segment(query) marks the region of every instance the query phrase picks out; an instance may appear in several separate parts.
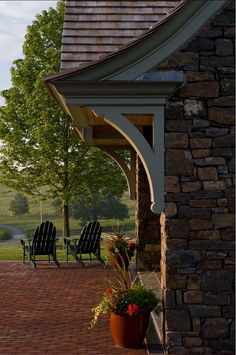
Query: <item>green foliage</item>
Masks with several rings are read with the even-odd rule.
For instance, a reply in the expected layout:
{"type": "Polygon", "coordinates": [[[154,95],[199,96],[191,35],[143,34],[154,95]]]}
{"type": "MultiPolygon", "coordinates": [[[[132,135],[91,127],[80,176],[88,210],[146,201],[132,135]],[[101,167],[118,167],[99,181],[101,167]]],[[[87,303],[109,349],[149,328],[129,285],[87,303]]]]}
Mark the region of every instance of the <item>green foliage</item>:
{"type": "Polygon", "coordinates": [[[8,232],[0,229],[0,241],[6,241],[12,239],[12,237],[11,233],[8,232]]]}
{"type": "Polygon", "coordinates": [[[148,289],[141,285],[133,285],[125,294],[124,298],[121,298],[119,304],[120,310],[123,309],[123,312],[127,312],[127,304],[137,304],[140,311],[143,312],[149,312],[153,310],[156,306],[158,302],[157,303],[157,298],[153,292],[152,290],[148,289]]]}
{"type": "Polygon", "coordinates": [[[90,324],[91,329],[96,323],[99,317],[103,313],[107,314],[114,313],[122,313],[132,315],[141,313],[150,312],[157,307],[157,312],[160,305],[160,301],[155,294],[154,291],[134,282],[131,282],[129,274],[125,269],[125,265],[121,266],[117,265],[118,276],[116,280],[112,282],[110,287],[104,291],[102,299],[97,306],[92,309],[94,315],[92,320],[90,324]]]}
{"type": "Polygon", "coordinates": [[[111,257],[112,257],[111,253],[114,254],[119,254],[120,259],[122,264],[124,260],[123,261],[124,256],[121,255],[126,254],[127,258],[127,260],[131,260],[131,259],[134,255],[137,246],[135,242],[128,239],[123,236],[125,235],[116,235],[116,237],[115,237],[110,236],[109,240],[108,238],[104,240],[103,245],[105,256],[106,263],[111,262],[111,257]]]}
{"type": "Polygon", "coordinates": [[[75,135],[70,119],[52,99],[43,84],[42,78],[49,74],[59,72],[60,64],[64,1],[60,0],[56,9],[50,9],[39,14],[30,26],[28,26],[23,47],[24,58],[14,61],[11,73],[13,86],[8,90],[4,90],[1,94],[5,98],[6,106],[0,108],[0,138],[3,144],[0,148],[0,181],[10,187],[42,199],[51,198],[58,198],[62,201],[64,221],[64,235],[69,235],[68,205],[73,196],[84,196],[92,204],[96,204],[98,194],[105,194],[106,189],[116,196],[121,197],[126,185],[118,168],[112,160],[108,159],[106,155],[94,148],[90,148],[75,135]]]}
{"type": "MultiPolygon", "coordinates": [[[[57,10],[51,8],[36,17],[32,25],[28,27],[23,48],[24,59],[15,60],[12,70],[12,80],[13,86],[8,90],[3,91],[2,95],[6,101],[6,106],[1,108],[0,115],[0,137],[4,144],[1,150],[2,154],[0,167],[1,179],[5,184],[19,190],[35,195],[42,195],[41,186],[48,185],[49,189],[45,195],[68,197],[69,186],[64,187],[65,173],[69,174],[74,178],[75,168],[68,171],[66,167],[70,161],[74,161],[80,143],[75,137],[70,124],[70,120],[52,100],[49,96],[42,82],[42,78],[47,74],[59,71],[62,26],[63,18],[63,5],[60,1],[57,10]]],[[[79,155],[79,164],[81,161],[81,155],[79,155]]],[[[84,150],[88,149],[83,146],[84,150]]]]}
{"type": "Polygon", "coordinates": [[[153,310],[156,306],[158,302],[157,298],[152,290],[148,289],[141,285],[135,285],[125,291],[119,290],[121,289],[111,288],[107,289],[103,298],[103,305],[105,313],[110,313],[112,312],[119,313],[119,312],[128,314],[128,309],[129,305],[137,305],[137,310],[140,312],[149,312],[153,310]]]}
{"type": "Polygon", "coordinates": [[[85,222],[91,219],[104,218],[118,218],[122,219],[128,216],[127,208],[119,201],[123,194],[126,187],[126,183],[124,177],[122,177],[121,172],[117,165],[107,155],[96,148],[92,148],[88,152],[85,158],[87,163],[84,172],[84,180],[82,192],[73,198],[73,203],[71,207],[72,215],[73,217],[85,222]]]}
{"type": "Polygon", "coordinates": [[[24,48],[25,59],[15,61],[12,70],[12,77],[13,87],[3,92],[7,105],[0,110],[0,137],[4,143],[0,168],[2,180],[7,185],[33,195],[41,195],[52,197],[60,196],[63,200],[68,201],[73,193],[78,191],[78,184],[74,184],[75,179],[79,180],[78,165],[83,169],[83,160],[88,148],[83,142],[78,140],[73,131],[70,120],[52,100],[42,83],[42,77],[51,72],[59,71],[61,39],[61,29],[62,15],[52,9],[38,16],[32,25],[28,27],[24,48]],[[46,185],[50,188],[43,195],[41,187],[46,185]]]}
{"type": "MultiPolygon", "coordinates": [[[[128,218],[128,210],[127,206],[120,201],[120,199],[115,196],[110,194],[108,195],[103,195],[103,192],[101,190],[96,192],[96,195],[93,201],[90,197],[84,196],[78,197],[78,201],[72,202],[71,207],[71,216],[76,219],[80,219],[84,223],[89,220],[102,218],[109,219],[115,218],[120,219],[128,218]]],[[[103,188],[104,194],[106,189],[106,188],[107,187],[103,188]]]]}
{"type": "Polygon", "coordinates": [[[23,215],[28,213],[29,211],[29,206],[28,199],[22,193],[18,192],[15,196],[15,199],[11,201],[9,209],[16,215],[22,216],[23,215]]]}
{"type": "Polygon", "coordinates": [[[127,251],[128,247],[128,241],[122,237],[113,237],[115,238],[111,238],[104,241],[104,247],[107,252],[119,253],[123,253],[123,252],[127,251]]]}
{"type": "MultiPolygon", "coordinates": [[[[10,213],[9,209],[10,203],[15,197],[16,191],[13,189],[11,189],[4,185],[0,184],[0,223],[5,223],[10,224],[14,223],[17,218],[10,213]]],[[[36,198],[33,196],[27,195],[27,197],[29,204],[29,213],[26,218],[24,215],[24,219],[29,219],[34,216],[39,219],[40,217],[40,204],[41,206],[40,198],[36,198]]],[[[42,202],[43,217],[48,216],[47,218],[51,219],[55,217],[54,208],[53,210],[52,203],[52,199],[48,199],[43,201],[42,202]]]]}

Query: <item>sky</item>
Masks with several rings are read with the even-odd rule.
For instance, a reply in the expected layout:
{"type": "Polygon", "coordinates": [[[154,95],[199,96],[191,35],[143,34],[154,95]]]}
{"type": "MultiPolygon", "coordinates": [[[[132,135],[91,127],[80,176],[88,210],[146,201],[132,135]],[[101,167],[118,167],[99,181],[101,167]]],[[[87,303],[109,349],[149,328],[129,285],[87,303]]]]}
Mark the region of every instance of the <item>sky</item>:
{"type": "MultiPolygon", "coordinates": [[[[6,1],[0,0],[0,91],[11,87],[10,70],[13,61],[20,58],[23,58],[22,47],[26,31],[27,25],[31,24],[34,19],[36,14],[41,13],[42,10],[46,10],[50,7],[56,8],[57,0],[53,0],[49,1],[45,0],[36,0],[32,1],[30,0],[20,1],[8,0],[6,1]]],[[[0,96],[0,106],[4,103],[3,99],[0,96]]]]}

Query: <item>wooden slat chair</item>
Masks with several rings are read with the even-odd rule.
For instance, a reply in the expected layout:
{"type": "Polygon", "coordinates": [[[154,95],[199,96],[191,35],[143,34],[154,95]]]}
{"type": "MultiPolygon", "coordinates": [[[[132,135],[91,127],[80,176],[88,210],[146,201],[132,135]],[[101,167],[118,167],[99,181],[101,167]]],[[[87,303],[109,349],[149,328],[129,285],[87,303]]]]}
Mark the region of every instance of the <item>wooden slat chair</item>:
{"type": "Polygon", "coordinates": [[[86,225],[83,228],[79,237],[64,238],[64,242],[66,246],[66,257],[67,263],[69,255],[73,256],[76,262],[80,263],[84,267],[83,260],[92,260],[92,254],[94,254],[98,260],[102,263],[100,247],[100,240],[102,229],[99,222],[95,221],[91,221],[86,225]],[[83,255],[85,254],[89,255],[89,258],[84,258],[83,255]]]}
{"type": "Polygon", "coordinates": [[[28,256],[30,262],[35,269],[36,267],[36,256],[41,255],[48,255],[48,260],[50,264],[50,255],[58,268],[60,265],[57,259],[56,252],[56,228],[52,222],[47,221],[42,223],[37,227],[35,231],[32,239],[22,238],[21,243],[23,247],[23,263],[25,263],[25,257],[28,256]]]}

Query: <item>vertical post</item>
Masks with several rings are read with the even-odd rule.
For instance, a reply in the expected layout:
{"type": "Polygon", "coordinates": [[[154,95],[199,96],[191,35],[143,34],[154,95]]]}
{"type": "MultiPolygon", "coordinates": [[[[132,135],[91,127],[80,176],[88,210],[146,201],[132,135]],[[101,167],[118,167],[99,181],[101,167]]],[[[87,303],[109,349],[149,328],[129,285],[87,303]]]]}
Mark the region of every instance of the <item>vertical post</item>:
{"type": "MultiPolygon", "coordinates": [[[[153,202],[151,208],[154,213],[156,213],[155,208],[155,204],[157,204],[164,207],[164,105],[156,107],[155,113],[153,116],[153,126],[152,124],[153,129],[152,146],[154,154],[156,161],[155,167],[151,167],[156,169],[157,182],[154,189],[157,189],[157,201],[153,202]]],[[[155,174],[154,170],[152,174],[155,174]]]]}

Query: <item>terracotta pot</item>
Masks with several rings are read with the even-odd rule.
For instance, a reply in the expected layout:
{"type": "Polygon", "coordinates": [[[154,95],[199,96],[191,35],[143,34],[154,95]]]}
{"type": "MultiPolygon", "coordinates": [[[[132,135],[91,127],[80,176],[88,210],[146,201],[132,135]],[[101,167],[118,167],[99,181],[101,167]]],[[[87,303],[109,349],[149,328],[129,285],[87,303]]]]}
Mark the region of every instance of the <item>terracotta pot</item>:
{"type": "Polygon", "coordinates": [[[149,324],[150,318],[150,313],[138,313],[140,314],[129,316],[131,315],[121,313],[117,314],[115,313],[111,313],[110,318],[110,327],[112,336],[114,341],[117,346],[124,347],[132,347],[136,348],[141,346],[143,342],[147,332],[149,324]]]}
{"type": "Polygon", "coordinates": [[[113,270],[117,270],[117,262],[122,268],[123,266],[123,265],[122,258],[125,264],[126,270],[128,269],[130,260],[126,253],[124,252],[118,253],[120,254],[111,252],[110,255],[110,259],[111,265],[113,269],[113,270]]]}

